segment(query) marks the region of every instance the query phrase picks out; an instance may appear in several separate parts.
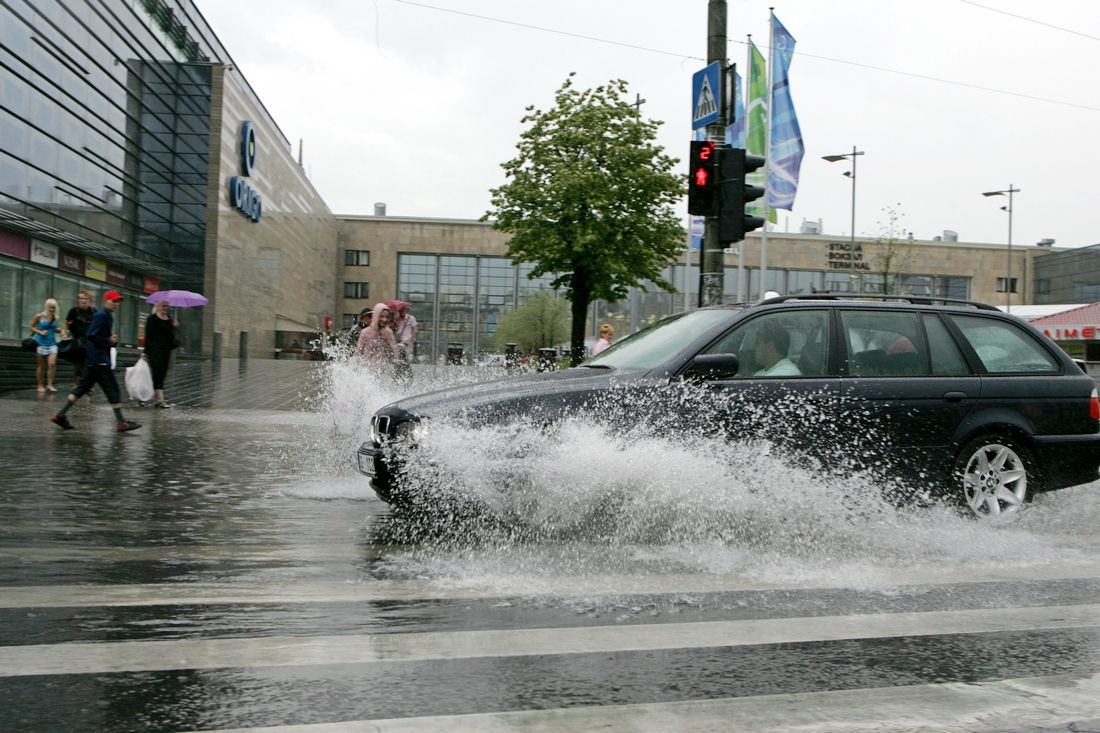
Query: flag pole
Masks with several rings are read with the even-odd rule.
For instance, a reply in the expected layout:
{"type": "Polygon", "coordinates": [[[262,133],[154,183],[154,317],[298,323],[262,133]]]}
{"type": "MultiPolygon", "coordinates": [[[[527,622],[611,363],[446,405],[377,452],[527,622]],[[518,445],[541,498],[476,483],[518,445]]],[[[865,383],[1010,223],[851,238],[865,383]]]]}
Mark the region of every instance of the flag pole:
{"type": "MultiPolygon", "coordinates": [[[[751,77],[752,61],[752,45],[751,40],[752,34],[747,34],[745,76],[743,93],[744,105],[744,132],[742,144],[747,150],[748,147],[748,133],[749,81],[751,77]]],[[[737,296],[737,303],[743,303],[747,301],[745,283],[745,241],[739,244],[738,263],[737,296]]]]}
{"type": "Polygon", "coordinates": [[[768,47],[769,53],[765,61],[767,91],[766,100],[765,134],[764,165],[764,194],[762,198],[762,214],[764,221],[762,229],[760,257],[760,300],[767,290],[767,251],[768,235],[770,175],[771,157],[770,153],[773,100],[774,91],[772,77],[772,65],[774,54],[774,7],[769,7],[769,42],[768,47]]]}

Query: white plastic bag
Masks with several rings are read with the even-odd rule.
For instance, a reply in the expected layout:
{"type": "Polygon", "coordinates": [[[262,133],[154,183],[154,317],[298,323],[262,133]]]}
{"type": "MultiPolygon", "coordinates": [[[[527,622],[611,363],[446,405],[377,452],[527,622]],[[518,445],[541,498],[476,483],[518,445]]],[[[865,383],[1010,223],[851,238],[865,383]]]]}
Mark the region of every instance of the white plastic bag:
{"type": "Polygon", "coordinates": [[[140,359],[132,366],[125,369],[125,384],[127,392],[132,399],[142,402],[150,401],[154,395],[154,389],[151,371],[145,359],[140,359]]]}

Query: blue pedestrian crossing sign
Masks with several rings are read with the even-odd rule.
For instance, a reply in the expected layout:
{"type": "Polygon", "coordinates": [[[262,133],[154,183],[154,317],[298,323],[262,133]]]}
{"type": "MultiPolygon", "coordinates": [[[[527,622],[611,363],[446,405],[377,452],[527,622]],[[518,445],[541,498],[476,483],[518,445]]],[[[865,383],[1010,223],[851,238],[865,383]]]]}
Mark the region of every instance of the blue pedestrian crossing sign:
{"type": "Polygon", "coordinates": [[[693,74],[692,91],[692,129],[697,129],[719,121],[720,97],[720,66],[719,62],[715,62],[693,74]]]}

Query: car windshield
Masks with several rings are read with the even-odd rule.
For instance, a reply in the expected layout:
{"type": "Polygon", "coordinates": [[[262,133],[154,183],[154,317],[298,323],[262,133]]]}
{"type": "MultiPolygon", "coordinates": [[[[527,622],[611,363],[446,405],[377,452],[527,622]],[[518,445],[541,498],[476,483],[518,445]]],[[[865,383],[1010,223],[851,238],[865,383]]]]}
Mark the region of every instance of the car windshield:
{"type": "Polygon", "coordinates": [[[583,362],[582,367],[604,367],[622,369],[650,369],[667,361],[681,352],[691,342],[717,323],[730,319],[732,311],[724,309],[706,309],[671,316],[621,340],[597,355],[583,362]]]}

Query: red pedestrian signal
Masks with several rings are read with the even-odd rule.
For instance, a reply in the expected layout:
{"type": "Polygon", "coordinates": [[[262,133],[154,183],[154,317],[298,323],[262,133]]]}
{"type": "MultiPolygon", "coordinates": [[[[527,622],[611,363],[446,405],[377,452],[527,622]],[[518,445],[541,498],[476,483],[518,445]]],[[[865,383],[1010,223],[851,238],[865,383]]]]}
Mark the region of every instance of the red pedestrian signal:
{"type": "Polygon", "coordinates": [[[709,216],[717,214],[716,158],[716,144],[710,141],[691,141],[689,171],[688,212],[693,215],[709,216]]]}

